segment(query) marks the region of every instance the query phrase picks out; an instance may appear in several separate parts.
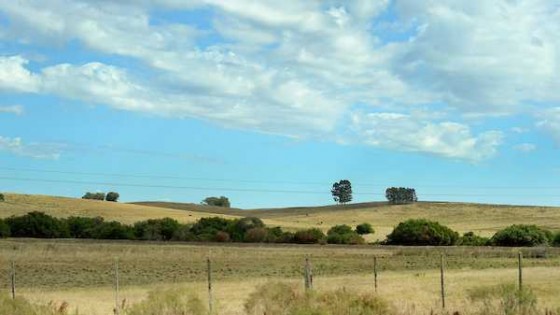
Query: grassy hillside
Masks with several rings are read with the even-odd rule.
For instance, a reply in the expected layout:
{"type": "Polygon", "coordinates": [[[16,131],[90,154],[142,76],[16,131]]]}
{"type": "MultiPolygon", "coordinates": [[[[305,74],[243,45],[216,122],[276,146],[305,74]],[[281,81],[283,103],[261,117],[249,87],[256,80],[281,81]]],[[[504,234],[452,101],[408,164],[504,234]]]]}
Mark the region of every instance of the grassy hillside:
{"type": "Polygon", "coordinates": [[[102,216],[107,219],[130,223],[151,218],[171,217],[183,222],[191,222],[201,217],[216,216],[228,217],[255,216],[261,218],[269,225],[282,227],[291,230],[310,227],[318,227],[325,230],[336,224],[346,224],[354,226],[363,222],[370,222],[377,232],[370,240],[384,238],[397,223],[409,218],[425,218],[438,221],[460,232],[474,231],[479,234],[489,236],[499,229],[512,224],[535,224],[553,230],[560,230],[560,208],[550,207],[496,205],[463,203],[421,202],[409,205],[398,205],[392,206],[382,202],[312,207],[248,210],[203,206],[195,204],[156,202],[141,202],[127,204],[69,198],[33,195],[6,194],[6,202],[0,202],[0,217],[25,214],[30,211],[40,210],[55,216],[65,217],[73,215],[84,216],[102,216]]]}
{"type": "MultiPolygon", "coordinates": [[[[6,200],[0,203],[0,217],[8,217],[12,215],[22,215],[32,211],[41,211],[51,215],[59,217],[78,216],[95,217],[99,216],[103,217],[107,220],[114,220],[126,223],[131,223],[152,218],[158,218],[169,217],[185,223],[194,221],[202,217],[207,217],[208,214],[200,211],[192,210],[181,210],[161,208],[130,204],[62,197],[35,195],[13,194],[4,194],[6,200]]],[[[225,217],[234,217],[229,215],[218,215],[225,217]]]]}

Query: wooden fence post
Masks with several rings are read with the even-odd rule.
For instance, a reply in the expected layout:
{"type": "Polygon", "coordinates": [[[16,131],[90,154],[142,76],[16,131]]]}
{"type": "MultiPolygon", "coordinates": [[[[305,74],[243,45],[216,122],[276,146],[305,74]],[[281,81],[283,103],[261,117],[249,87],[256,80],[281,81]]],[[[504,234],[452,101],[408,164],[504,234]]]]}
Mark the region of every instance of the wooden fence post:
{"type": "Polygon", "coordinates": [[[442,307],[444,310],[446,306],[445,299],[445,291],[444,272],[444,256],[442,253],[441,257],[440,268],[440,275],[441,293],[441,297],[442,307]]]}
{"type": "Polygon", "coordinates": [[[309,259],[307,256],[305,260],[304,274],[305,284],[305,288],[306,290],[313,289],[313,278],[312,271],[309,259]]]}
{"type": "Polygon", "coordinates": [[[120,311],[119,302],[119,260],[117,257],[115,260],[115,275],[114,273],[115,279],[115,308],[114,313],[117,315],[119,315],[120,311]]]}
{"type": "Polygon", "coordinates": [[[212,275],[211,262],[210,258],[207,258],[207,271],[208,289],[209,309],[209,313],[212,314],[213,310],[212,288],[212,275]]]}
{"type": "Polygon", "coordinates": [[[378,287],[377,276],[378,278],[377,267],[377,258],[378,257],[374,256],[374,269],[373,267],[374,271],[374,285],[375,291],[377,294],[378,287]]]}
{"type": "Polygon", "coordinates": [[[522,264],[522,251],[518,252],[518,281],[519,291],[521,292],[523,288],[523,283],[522,264]]]}
{"type": "Polygon", "coordinates": [[[15,299],[16,295],[16,272],[15,263],[12,259],[11,264],[11,277],[10,275],[11,283],[11,291],[12,299],[15,299]]]}

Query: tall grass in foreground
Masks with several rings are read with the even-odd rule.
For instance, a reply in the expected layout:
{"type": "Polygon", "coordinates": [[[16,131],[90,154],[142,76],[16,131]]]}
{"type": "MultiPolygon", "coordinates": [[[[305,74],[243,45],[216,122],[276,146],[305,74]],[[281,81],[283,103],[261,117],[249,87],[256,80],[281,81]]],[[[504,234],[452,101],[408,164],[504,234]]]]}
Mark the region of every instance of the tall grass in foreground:
{"type": "MultiPolygon", "coordinates": [[[[425,314],[412,309],[404,309],[398,305],[394,305],[378,295],[371,293],[360,293],[343,288],[332,291],[305,291],[295,285],[277,282],[260,285],[248,298],[244,305],[245,315],[402,315],[425,314]]],[[[488,287],[480,287],[469,290],[467,298],[469,306],[460,310],[447,309],[449,310],[433,309],[428,313],[432,315],[560,315],[560,309],[550,310],[538,308],[536,295],[529,289],[518,290],[515,285],[499,285],[488,287]]],[[[155,291],[150,293],[143,301],[124,308],[120,314],[125,315],[201,315],[230,314],[217,312],[210,314],[204,301],[195,294],[191,293],[187,290],[174,289],[155,291]]],[[[57,304],[37,305],[20,298],[13,300],[5,296],[0,296],[0,315],[78,315],[77,311],[73,313],[68,312],[68,303],[57,304]]]]}
{"type": "Polygon", "coordinates": [[[143,301],[133,305],[129,308],[125,310],[124,314],[129,315],[208,315],[209,313],[205,305],[199,297],[193,294],[180,290],[176,289],[172,290],[156,291],[149,293],[148,297],[143,301]]]}
{"type": "Polygon", "coordinates": [[[52,303],[52,302],[46,305],[39,305],[28,302],[25,298],[18,297],[14,300],[6,295],[0,295],[0,315],[68,315],[73,314],[77,315],[79,313],[70,313],[68,310],[68,304],[64,302],[60,304],[52,303]]]}

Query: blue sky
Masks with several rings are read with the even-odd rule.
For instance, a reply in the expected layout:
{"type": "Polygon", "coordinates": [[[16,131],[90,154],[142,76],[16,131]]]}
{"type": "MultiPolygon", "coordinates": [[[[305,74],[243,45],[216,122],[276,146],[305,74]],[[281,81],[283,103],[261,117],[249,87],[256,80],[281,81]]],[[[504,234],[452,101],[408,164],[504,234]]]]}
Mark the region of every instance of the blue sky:
{"type": "Polygon", "coordinates": [[[227,195],[235,207],[249,208],[331,204],[330,186],[341,178],[352,181],[355,202],[383,200],[386,186],[408,186],[416,188],[420,200],[439,200],[517,204],[560,205],[558,147],[560,140],[560,6],[553,1],[334,1],[167,0],[125,1],[4,1],[0,5],[0,191],[80,197],[86,191],[119,191],[123,201],[162,200],[198,203],[207,196],[227,195]]]}

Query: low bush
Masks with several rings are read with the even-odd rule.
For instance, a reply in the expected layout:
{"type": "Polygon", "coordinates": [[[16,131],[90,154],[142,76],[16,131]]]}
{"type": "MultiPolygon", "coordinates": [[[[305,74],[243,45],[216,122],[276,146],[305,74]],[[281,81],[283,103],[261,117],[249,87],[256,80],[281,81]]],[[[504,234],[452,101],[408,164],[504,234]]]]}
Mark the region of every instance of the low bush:
{"type": "Polygon", "coordinates": [[[66,238],[70,237],[68,227],[65,221],[52,217],[41,212],[31,212],[25,215],[17,217],[13,216],[5,219],[5,223],[9,225],[11,233],[11,236],[16,237],[51,238],[66,238]]]}
{"type": "Polygon", "coordinates": [[[387,237],[386,244],[395,245],[424,246],[444,246],[455,245],[459,239],[459,234],[451,229],[436,222],[423,219],[410,219],[400,223],[387,237]]]}
{"type": "Polygon", "coordinates": [[[126,309],[124,313],[127,315],[189,315],[208,315],[209,313],[205,304],[198,296],[182,290],[175,289],[175,290],[154,291],[148,294],[148,297],[144,300],[126,309]]]}
{"type": "Polygon", "coordinates": [[[512,225],[501,230],[495,233],[491,240],[491,244],[498,246],[508,246],[515,247],[548,245],[552,241],[553,237],[551,232],[538,227],[535,225],[512,225]]]}
{"type": "Polygon", "coordinates": [[[10,232],[10,227],[4,220],[0,219],[0,238],[5,238],[10,237],[11,233],[10,232]]]}
{"type": "Polygon", "coordinates": [[[266,242],[268,239],[268,233],[269,233],[267,229],[263,227],[257,227],[249,229],[245,234],[244,239],[245,242],[255,243],[259,243],[266,242]]]}
{"type": "Polygon", "coordinates": [[[375,232],[371,224],[367,223],[363,223],[356,226],[356,232],[361,235],[372,234],[375,232]]]}
{"type": "Polygon", "coordinates": [[[387,315],[396,314],[396,311],[383,299],[373,294],[362,294],[345,289],[341,289],[331,292],[326,292],[322,293],[314,291],[304,292],[290,285],[282,283],[268,283],[258,287],[249,297],[245,305],[246,314],[251,315],[356,315],[370,315],[383,314],[387,315]]]}
{"type": "Polygon", "coordinates": [[[556,247],[560,247],[560,232],[557,232],[554,236],[552,241],[552,245],[556,247]]]}
{"type": "Polygon", "coordinates": [[[359,244],[363,244],[365,241],[357,232],[353,231],[351,227],[347,225],[338,225],[332,227],[327,233],[327,243],[332,244],[353,244],[351,245],[359,244]]]}
{"type": "Polygon", "coordinates": [[[474,232],[468,232],[463,234],[459,240],[457,245],[468,246],[485,246],[489,245],[490,241],[490,239],[488,238],[479,236],[474,234],[474,232]]]}
{"type": "Polygon", "coordinates": [[[297,231],[294,235],[293,239],[295,243],[302,244],[316,244],[321,242],[325,239],[325,235],[320,229],[314,228],[309,229],[297,231]]]}
{"type": "Polygon", "coordinates": [[[180,223],[176,220],[169,218],[164,218],[162,219],[151,219],[144,221],[138,222],[134,224],[134,234],[136,239],[145,240],[149,240],[168,241],[173,239],[180,227],[180,223]]]}
{"type": "Polygon", "coordinates": [[[5,201],[5,197],[4,194],[0,193],[0,202],[1,202],[5,201]]]}

